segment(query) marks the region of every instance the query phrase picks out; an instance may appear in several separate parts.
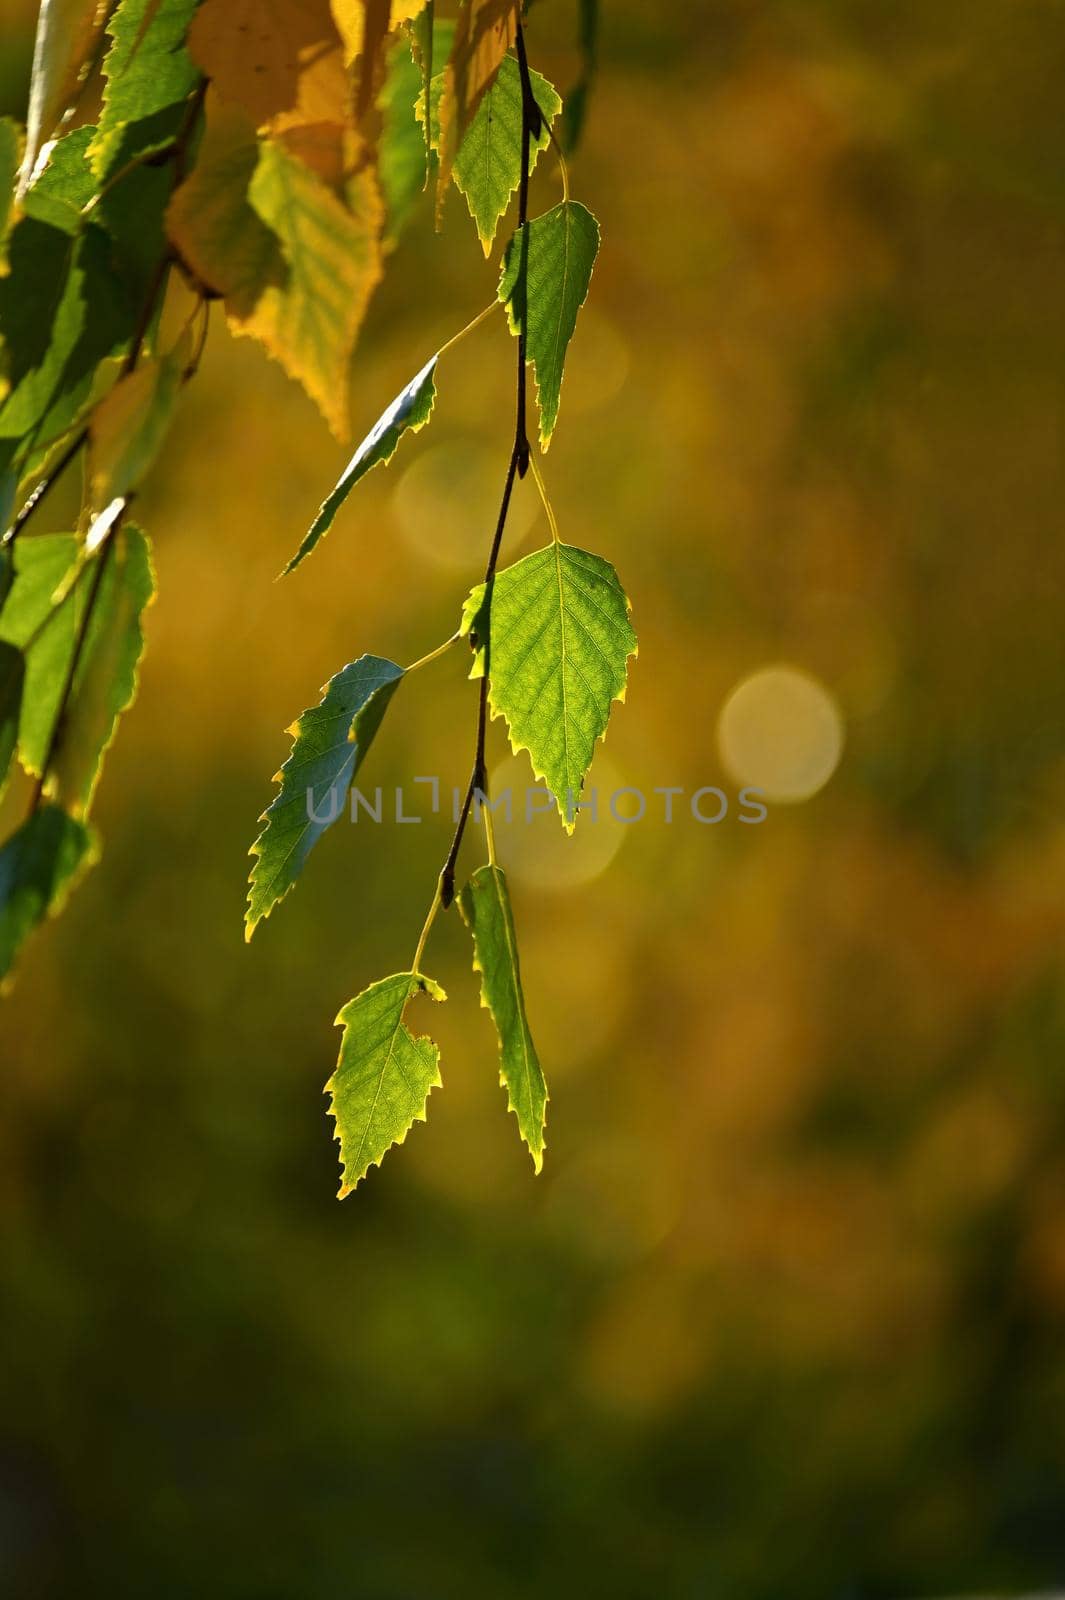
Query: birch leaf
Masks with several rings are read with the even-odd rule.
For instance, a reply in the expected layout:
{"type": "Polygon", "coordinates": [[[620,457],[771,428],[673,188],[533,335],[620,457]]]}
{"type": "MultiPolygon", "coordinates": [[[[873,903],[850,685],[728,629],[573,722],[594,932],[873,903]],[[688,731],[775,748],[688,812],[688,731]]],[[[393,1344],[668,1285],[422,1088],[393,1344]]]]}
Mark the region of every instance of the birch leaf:
{"type": "Polygon", "coordinates": [[[439,355],[434,355],[402,391],[381,416],[357,449],[331,493],[323,503],[312,525],[296,553],[285,568],[282,576],[291,573],[313,549],[331,526],[336,513],[358,481],[375,466],[390,460],[406,430],[417,431],[429,421],[435,401],[434,371],[439,355]]]}
{"type": "Polygon", "coordinates": [[[266,825],[249,852],[256,858],[251,872],[245,935],[250,940],[256,926],[294,886],[313,847],[337,818],[344,814],[351,783],[365,756],[405,670],[385,659],[365,654],[336,674],[323,689],[321,704],[308,710],[287,730],[294,739],[292,752],[275,778],[282,788],[259,820],[266,825]]]}
{"type": "Polygon", "coordinates": [[[198,0],[121,0],[106,24],[112,42],[104,62],[106,85],[97,130],[89,153],[93,169],[101,178],[134,157],[170,143],[185,116],[184,103],[199,79],[196,68],[185,47],[186,34],[198,0]]]}
{"type": "Polygon", "coordinates": [[[516,37],[518,18],[518,0],[467,0],[459,12],[452,48],[444,70],[439,107],[439,160],[437,206],[439,216],[454,161],[472,119],[516,37]]]}
{"type": "Polygon", "coordinates": [[[337,1067],[324,1088],[330,1099],[329,1112],[335,1119],[342,1169],[339,1199],[353,1190],[372,1165],[379,1164],[391,1145],[402,1143],[415,1121],[424,1121],[430,1090],[440,1085],[439,1049],[429,1037],[414,1037],[402,1021],[407,1004],[420,991],[441,1002],[447,997],[435,980],[407,971],[387,977],[365,990],[342,1009],[335,1022],[344,1029],[337,1067]]]}
{"type": "Polygon", "coordinates": [[[534,368],[540,412],[540,444],[547,450],[557,419],[566,352],[576,325],[577,315],[586,298],[599,246],[600,232],[596,218],[578,202],[566,201],[519,229],[506,249],[498,292],[507,309],[512,333],[526,333],[527,356],[534,368]]]}
{"type": "MultiPolygon", "coordinates": [[[[498,226],[520,184],[522,151],[522,98],[520,68],[515,57],[507,55],[476,109],[454,160],[452,178],[465,198],[485,255],[489,256],[498,226]]],[[[548,80],[535,71],[529,71],[534,97],[543,116],[539,136],[530,139],[530,174],[535,168],[540,153],[551,142],[549,129],[563,105],[558,94],[548,80]]],[[[433,81],[433,148],[439,147],[439,104],[444,91],[443,73],[433,81]]]]}
{"type": "Polygon", "coordinates": [[[96,845],[92,831],[57,806],[45,805],[37,809],[0,849],[0,979],[7,979],[19,950],[30,933],[50,914],[57,915],[81,873],[95,859],[96,845]]]}
{"type": "Polygon", "coordinates": [[[500,867],[488,863],[475,872],[459,896],[460,911],[474,939],[474,969],[482,975],[481,1004],[490,1012],[499,1038],[501,1082],[508,1090],[508,1109],[516,1115],[521,1136],[529,1148],[537,1173],[542,1168],[547,1089],[527,1021],[513,917],[505,875],[500,867]]]}
{"type": "Polygon", "coordinates": [[[628,657],[637,653],[637,639],[629,622],[629,604],[612,565],[596,555],[556,542],[496,574],[493,582],[488,631],[485,627],[485,586],[475,588],[464,609],[462,628],[472,632],[477,648],[472,676],[482,675],[487,653],[491,714],[505,718],[514,752],[528,749],[535,774],[551,788],[567,831],[573,830],[578,802],[597,742],[605,734],[613,701],[625,698],[628,657]]]}
{"type": "MultiPolygon", "coordinates": [[[[68,696],[63,735],[51,781],[72,813],[83,814],[89,807],[104,753],[114,737],[118,719],[136,696],[138,666],[143,650],[141,618],[155,591],[148,541],[140,529],[126,523],[94,560],[106,562],[68,696]]],[[[81,548],[74,534],[55,534],[20,540],[16,551],[16,578],[0,619],[0,638],[25,651],[26,678],[19,723],[18,748],[21,763],[31,775],[40,776],[55,725],[82,623],[93,573],[70,582],[81,548]]]]}

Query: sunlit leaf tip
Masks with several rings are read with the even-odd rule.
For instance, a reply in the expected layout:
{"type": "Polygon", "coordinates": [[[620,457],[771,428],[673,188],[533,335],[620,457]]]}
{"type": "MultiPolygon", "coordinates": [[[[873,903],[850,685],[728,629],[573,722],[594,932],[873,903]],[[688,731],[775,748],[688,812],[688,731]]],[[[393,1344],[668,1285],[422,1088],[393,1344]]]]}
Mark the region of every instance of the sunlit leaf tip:
{"type": "Polygon", "coordinates": [[[376,466],[390,461],[405,431],[417,432],[430,420],[436,397],[434,374],[439,354],[435,354],[394,399],[359,445],[333,490],[323,503],[300,547],[284,569],[281,576],[290,574],[306,557],[330,528],[338,510],[360,479],[376,466]]]}
{"type": "Polygon", "coordinates": [[[441,986],[421,973],[405,972],[392,975],[368,987],[340,1011],[335,1023],[344,1029],[337,1066],[323,1091],[330,1096],[329,1113],[334,1117],[342,1171],[338,1198],[344,1198],[395,1144],[402,1143],[414,1123],[425,1120],[429,1092],[441,1084],[438,1047],[428,1036],[414,1036],[403,1023],[408,1002],[421,992],[440,1003],[447,998],[441,986]]]}

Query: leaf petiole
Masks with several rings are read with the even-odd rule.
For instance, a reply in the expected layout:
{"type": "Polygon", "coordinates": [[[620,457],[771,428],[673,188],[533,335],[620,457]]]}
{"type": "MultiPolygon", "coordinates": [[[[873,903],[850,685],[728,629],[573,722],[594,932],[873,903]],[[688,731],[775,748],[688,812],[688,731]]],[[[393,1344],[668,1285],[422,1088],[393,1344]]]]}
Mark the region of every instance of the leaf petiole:
{"type": "Polygon", "coordinates": [[[441,346],[437,354],[437,360],[473,331],[494,311],[499,303],[498,298],[487,306],[466,325],[441,346]]]}
{"type": "Polygon", "coordinates": [[[408,674],[427,665],[442,655],[463,636],[457,631],[450,638],[430,652],[417,660],[405,669],[408,674]]]}
{"type": "Polygon", "coordinates": [[[556,545],[561,541],[556,517],[547,492],[543,477],[535,457],[530,452],[529,463],[548,521],[553,541],[556,545]]]}
{"type": "Polygon", "coordinates": [[[411,972],[417,975],[420,973],[420,964],[430,932],[441,904],[441,885],[438,879],[433,899],[418,941],[414,956],[411,965],[411,972]]]}

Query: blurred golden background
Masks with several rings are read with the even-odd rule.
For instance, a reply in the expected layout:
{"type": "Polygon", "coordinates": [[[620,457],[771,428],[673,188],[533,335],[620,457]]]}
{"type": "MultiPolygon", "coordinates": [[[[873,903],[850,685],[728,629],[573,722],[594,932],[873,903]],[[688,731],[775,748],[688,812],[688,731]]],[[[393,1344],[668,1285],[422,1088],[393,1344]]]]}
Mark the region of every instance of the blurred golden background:
{"type": "MultiPolygon", "coordinates": [[[[550,818],[500,831],[512,878],[530,1016],[551,1090],[545,1174],[536,1180],[497,1081],[496,1047],[457,916],[438,923],[425,966],[451,996],[432,1016],[445,1078],[427,1118],[343,1206],[321,1087],[335,1059],[334,1013],[361,987],[408,962],[451,831],[445,814],[411,827],[336,826],[250,948],[241,935],[248,847],[288,744],[283,731],[335,670],[364,650],[410,662],[447,636],[484,560],[510,442],[513,346],[500,316],[447,358],[433,424],[362,485],[311,562],[274,584],[344,459],[301,391],[220,324],[138,515],[154,540],[159,579],[139,700],[110,755],[96,808],[105,858],[25,959],[2,1021],[0,1588],[6,1596],[137,1595],[293,1600],[573,1596],[854,1600],[1065,1585],[1065,740],[1062,503],[1065,210],[1060,121],[1065,48],[1063,0],[718,0],[667,9],[606,0],[600,66],[572,190],[600,216],[604,249],[571,352],[558,432],[544,468],[565,538],[613,560],[632,600],[641,653],[591,779],[599,787],[777,785],[765,823],[699,825],[680,800],[673,824],[582,820],[571,842],[550,818]]],[[[357,438],[436,347],[492,297],[496,277],[455,194],[439,239],[425,205],[373,307],[356,359],[352,422],[357,438]]],[[[362,787],[468,777],[476,707],[459,652],[403,685],[362,776],[362,787]]],[[[564,90],[577,73],[572,5],[538,0],[528,30],[531,61],[564,90]]],[[[0,110],[24,116],[35,5],[0,5],[0,110]]],[[[547,538],[530,479],[517,497],[509,557],[547,538]]],[[[494,724],[491,750],[502,779],[527,781],[494,724]]],[[[557,198],[554,163],[543,161],[533,208],[557,198]]]]}

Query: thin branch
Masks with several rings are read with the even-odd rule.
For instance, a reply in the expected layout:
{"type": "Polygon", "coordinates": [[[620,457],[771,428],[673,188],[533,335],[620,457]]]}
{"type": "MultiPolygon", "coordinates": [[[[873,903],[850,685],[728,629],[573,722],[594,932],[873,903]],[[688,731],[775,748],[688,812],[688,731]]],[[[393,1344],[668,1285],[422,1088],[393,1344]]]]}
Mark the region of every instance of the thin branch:
{"type": "MultiPolygon", "coordinates": [[[[487,796],[485,749],[488,717],[488,695],[490,664],[490,614],[494,577],[516,476],[524,477],[530,462],[530,448],[527,435],[526,316],[521,315],[517,340],[516,407],[515,434],[505,479],[501,503],[485,573],[482,637],[478,641],[484,652],[482,676],[480,680],[476,743],[473,767],[450,848],[439,881],[440,903],[446,910],[453,902],[456,864],[474,797],[478,792],[487,796]]],[[[527,293],[528,203],[531,136],[543,123],[532,89],[522,27],[519,21],[515,38],[522,93],[521,179],[519,184],[518,229],[521,255],[516,293],[524,300],[527,293]]]]}

